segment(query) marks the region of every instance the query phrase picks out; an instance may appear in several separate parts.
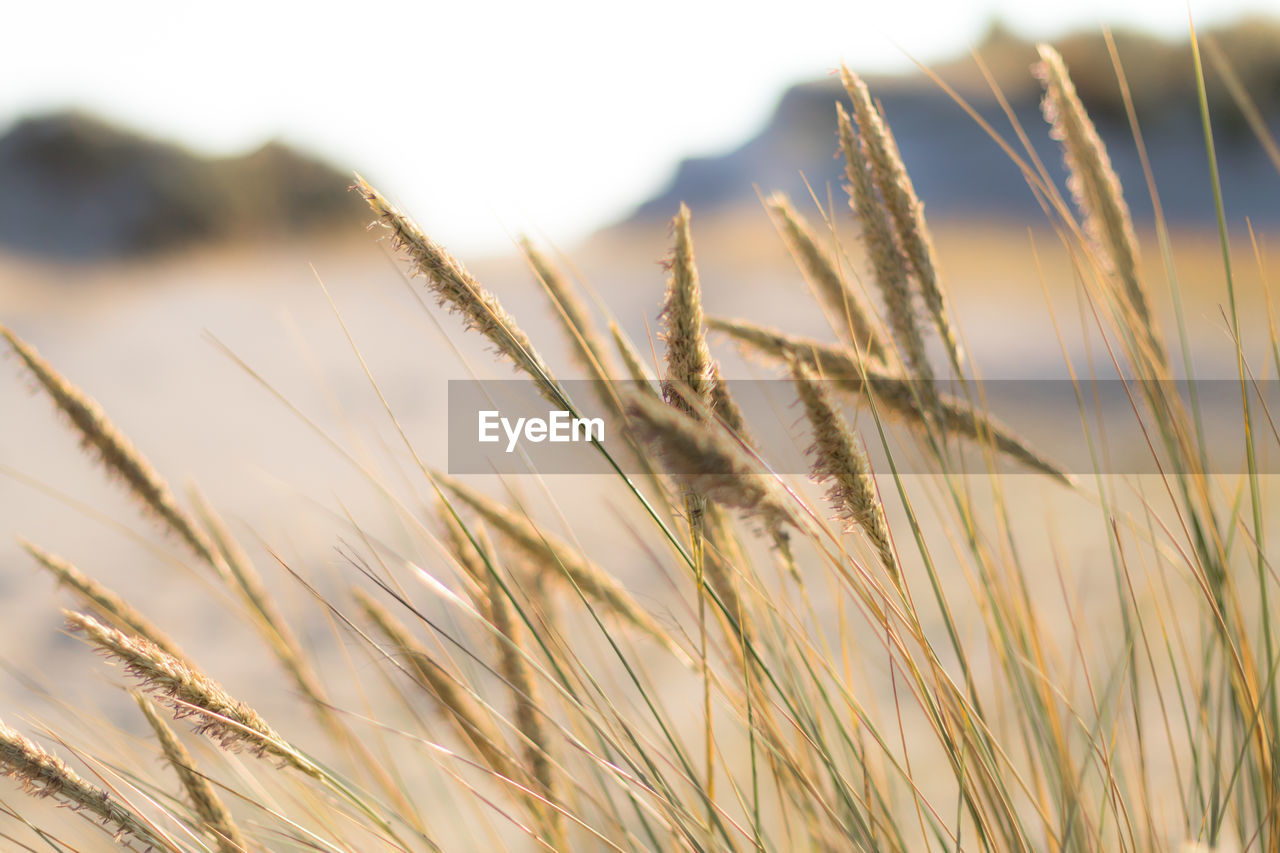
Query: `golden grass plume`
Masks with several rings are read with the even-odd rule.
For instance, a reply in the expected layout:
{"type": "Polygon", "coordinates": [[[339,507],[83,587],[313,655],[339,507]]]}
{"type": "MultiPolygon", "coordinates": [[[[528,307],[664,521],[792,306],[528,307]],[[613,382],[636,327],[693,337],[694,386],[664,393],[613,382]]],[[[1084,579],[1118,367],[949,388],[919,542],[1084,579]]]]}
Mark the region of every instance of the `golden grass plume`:
{"type": "Polygon", "coordinates": [[[441,304],[462,317],[467,328],[474,330],[489,340],[497,352],[534,380],[548,400],[558,404],[563,398],[552,377],[551,372],[524,332],[495,296],[481,285],[456,258],[426,235],[417,224],[358,175],[354,187],[367,202],[377,217],[375,222],[390,231],[392,246],[411,262],[413,274],[423,276],[441,304]]]}
{"type": "Polygon", "coordinates": [[[1043,112],[1052,129],[1052,135],[1061,143],[1069,175],[1068,186],[1084,218],[1085,231],[1107,263],[1107,271],[1119,280],[1121,305],[1142,332],[1142,344],[1149,348],[1155,365],[1162,373],[1167,371],[1167,355],[1162,336],[1153,316],[1148,295],[1140,274],[1138,245],[1129,209],[1104,144],[1080,101],[1060,54],[1049,45],[1039,45],[1040,62],[1034,70],[1044,86],[1043,112]]]}
{"type": "Polygon", "coordinates": [[[956,374],[962,373],[963,354],[940,281],[934,247],[924,217],[924,206],[918,197],[889,127],[862,80],[846,67],[841,67],[841,76],[844,87],[852,102],[856,119],[871,171],[893,225],[904,258],[909,265],[956,374]]]}
{"type": "MultiPolygon", "coordinates": [[[[816,374],[834,383],[844,391],[855,394],[873,393],[877,402],[885,411],[913,424],[923,424],[925,419],[917,396],[921,382],[883,373],[872,367],[855,362],[844,350],[804,337],[785,334],[747,321],[708,318],[708,328],[728,335],[753,352],[784,363],[794,357],[816,374]]],[[[1046,474],[1067,485],[1074,485],[1074,480],[1065,470],[1033,448],[996,419],[949,395],[936,395],[938,410],[946,430],[989,446],[1030,469],[1046,474]]]]}
{"type": "Polygon", "coordinates": [[[167,653],[178,659],[184,659],[185,655],[174,641],[150,620],[118,594],[82,572],[75,566],[63,558],[43,550],[24,540],[20,544],[42,567],[52,574],[59,584],[73,591],[81,600],[83,604],[97,611],[105,618],[151,642],[167,653]]]}
{"type": "Polygon", "coordinates": [[[110,474],[121,480],[132,494],[185,542],[197,556],[211,567],[223,578],[227,578],[227,569],[208,536],[194,519],[181,507],[169,486],[154,468],[108,418],[96,402],[49,365],[34,348],[1,324],[0,334],[61,412],[67,417],[80,436],[82,445],[96,456],[110,474]]]}
{"type": "Polygon", "coordinates": [[[758,463],[743,451],[732,437],[716,424],[701,421],[643,395],[632,394],[627,397],[627,410],[631,420],[628,428],[634,432],[639,440],[656,448],[665,468],[675,482],[685,489],[696,492],[759,522],[772,534],[785,536],[785,527],[796,525],[796,518],[774,476],[763,471],[758,463]]]}
{"type": "Polygon", "coordinates": [[[897,577],[899,573],[884,512],[872,478],[869,464],[860,442],[827,390],[801,361],[793,358],[790,364],[793,379],[813,432],[813,443],[808,452],[814,456],[813,477],[819,482],[829,482],[828,499],[839,517],[861,529],[876,551],[882,564],[892,577],[897,577]]]}
{"type": "Polygon", "coordinates": [[[845,166],[850,205],[856,214],[877,285],[885,306],[888,324],[901,359],[910,375],[919,380],[926,410],[931,411],[936,403],[936,390],[933,385],[934,372],[927,358],[924,341],[915,313],[914,300],[906,261],[881,199],[877,193],[869,161],[868,143],[864,134],[860,136],[842,105],[837,105],[838,130],[845,166]]]}
{"type": "Polygon", "coordinates": [[[225,748],[233,750],[246,748],[260,757],[270,756],[311,776],[320,776],[318,769],[289,746],[255,710],[232,696],[214,680],[193,666],[165,652],[153,643],[140,637],[131,636],[102,624],[88,615],[63,610],[68,630],[83,635],[88,642],[111,659],[123,665],[126,671],[156,700],[170,709],[176,718],[194,718],[196,731],[217,741],[225,748]]]}
{"type": "Polygon", "coordinates": [[[210,835],[220,853],[243,853],[251,849],[213,785],[196,767],[194,760],[175,733],[161,718],[154,703],[143,695],[135,694],[136,699],[161,748],[163,756],[178,777],[204,830],[210,835]]]}
{"type": "Polygon", "coordinates": [[[85,813],[103,824],[104,829],[112,833],[120,843],[131,846],[136,842],[148,849],[172,850],[173,846],[163,841],[141,817],[106,791],[86,781],[60,759],[0,721],[0,774],[14,779],[29,793],[36,797],[50,798],[77,812],[85,813]]]}
{"type": "Polygon", "coordinates": [[[888,356],[876,328],[872,311],[839,272],[838,264],[823,249],[806,221],[795,209],[789,198],[784,193],[776,193],[765,203],[779,228],[788,249],[836,322],[837,331],[859,352],[863,352],[872,358],[882,361],[888,356]]]}

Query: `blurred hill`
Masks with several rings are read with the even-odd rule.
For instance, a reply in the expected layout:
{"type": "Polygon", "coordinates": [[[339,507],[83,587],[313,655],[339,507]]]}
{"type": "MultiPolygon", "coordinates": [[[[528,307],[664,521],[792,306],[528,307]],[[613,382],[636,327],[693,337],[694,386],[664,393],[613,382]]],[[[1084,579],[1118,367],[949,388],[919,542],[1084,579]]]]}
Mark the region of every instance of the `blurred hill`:
{"type": "MultiPolygon", "coordinates": [[[[962,107],[923,73],[866,78],[873,95],[880,100],[916,187],[931,217],[1020,221],[1044,215],[1018,168],[962,107]]],[[[739,148],[721,155],[688,159],[680,164],[667,188],[639,206],[628,222],[670,219],[681,200],[702,211],[757,204],[756,193],[783,189],[799,200],[809,198],[802,175],[825,205],[828,185],[839,197],[843,166],[836,158],[835,100],[847,101],[835,77],[796,85],[784,94],[765,128],[739,148]]],[[[1176,224],[1195,225],[1212,223],[1214,212],[1189,40],[1172,44],[1136,31],[1113,32],[1166,216],[1176,224]]],[[[1247,215],[1260,224],[1280,224],[1280,176],[1253,134],[1212,61],[1214,52],[1226,59],[1275,136],[1280,136],[1280,21],[1253,17],[1200,35],[1227,213],[1236,221],[1247,215]]],[[[1070,35],[1055,42],[1100,133],[1138,220],[1150,220],[1153,211],[1117,77],[1101,32],[1070,35]]],[[[1037,61],[1034,45],[994,23],[976,50],[1047,169],[1063,186],[1062,156],[1040,113],[1041,91],[1029,68],[1037,61]]],[[[932,66],[935,73],[958,93],[1025,159],[1025,152],[976,60],[968,56],[932,66]]]]}
{"type": "Polygon", "coordinates": [[[272,142],[239,157],[205,158],[176,145],[151,139],[81,112],[64,112],[21,120],[0,139],[0,247],[21,254],[64,260],[94,260],[160,252],[203,243],[295,235],[345,227],[352,230],[365,222],[359,202],[346,191],[350,176],[283,144],[272,142]]]}

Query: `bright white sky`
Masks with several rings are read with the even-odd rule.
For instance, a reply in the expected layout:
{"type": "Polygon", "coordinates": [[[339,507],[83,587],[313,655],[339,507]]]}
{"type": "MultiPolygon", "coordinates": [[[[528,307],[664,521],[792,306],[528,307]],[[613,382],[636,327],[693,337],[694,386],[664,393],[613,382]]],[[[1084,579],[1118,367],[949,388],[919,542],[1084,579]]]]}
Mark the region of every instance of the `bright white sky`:
{"type": "MultiPolygon", "coordinates": [[[[210,153],[237,152],[277,136],[358,170],[404,204],[433,235],[463,254],[506,248],[513,234],[526,229],[565,244],[618,217],[661,185],[684,154],[715,152],[737,144],[763,124],[783,87],[796,80],[819,75],[843,62],[865,71],[903,68],[908,54],[929,61],[963,50],[977,40],[995,14],[1025,35],[1052,36],[1069,27],[1127,22],[1172,35],[1186,33],[1186,0],[954,0],[948,3],[919,0],[778,0],[741,2],[566,0],[411,2],[381,0],[342,7],[335,2],[105,2],[6,3],[4,44],[0,57],[0,129],[22,114],[76,105],[210,153]]],[[[1200,26],[1253,9],[1280,15],[1280,0],[1191,0],[1190,9],[1200,26]]]]}

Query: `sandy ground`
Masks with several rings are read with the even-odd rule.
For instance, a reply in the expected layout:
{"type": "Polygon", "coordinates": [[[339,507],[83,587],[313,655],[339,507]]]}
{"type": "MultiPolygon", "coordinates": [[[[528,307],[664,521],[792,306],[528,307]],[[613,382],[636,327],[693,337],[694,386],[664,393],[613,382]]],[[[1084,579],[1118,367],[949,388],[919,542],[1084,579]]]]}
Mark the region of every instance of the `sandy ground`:
{"type": "MultiPolygon", "coordinates": [[[[336,549],[356,539],[348,515],[372,535],[398,546],[413,540],[386,499],[345,453],[377,474],[407,506],[423,511],[426,489],[373,392],[318,281],[323,281],[405,432],[428,464],[445,465],[444,391],[449,378],[511,375],[453,321],[422,309],[397,267],[378,247],[361,243],[213,252],[136,265],[68,269],[0,259],[0,318],[93,397],[174,485],[197,483],[248,544],[322,660],[340,662],[340,643],[307,594],[274,563],[263,542],[287,564],[331,591],[351,581],[354,571],[336,549]],[[341,453],[212,343],[222,342],[344,449],[341,453]]],[[[57,608],[68,603],[15,544],[19,535],[72,560],[148,611],[218,678],[270,715],[293,707],[272,662],[235,639],[242,625],[222,605],[224,595],[192,568],[177,543],[165,539],[77,448],[75,440],[10,359],[0,373],[0,654],[6,667],[33,677],[70,703],[102,703],[105,667],[61,631],[57,608]]],[[[1051,233],[995,225],[940,228],[937,242],[957,316],[973,361],[987,378],[1064,376],[1063,346],[1078,365],[1106,350],[1082,344],[1090,308],[1079,296],[1069,257],[1051,233]]],[[[831,335],[762,213],[694,225],[708,313],[749,318],[818,337],[831,335]]],[[[1094,502],[1031,477],[1010,477],[1007,489],[1027,526],[1017,538],[1027,565],[1066,563],[1075,604],[1088,608],[1113,594],[1105,542],[1094,502]]],[[[571,255],[579,273],[637,341],[656,331],[667,235],[658,230],[601,236],[571,255]]],[[[629,546],[617,489],[589,478],[548,478],[547,487],[583,546],[657,609],[682,605],[641,549],[629,546]]],[[[1201,374],[1230,377],[1234,366],[1220,306],[1226,304],[1221,264],[1213,235],[1181,234],[1175,242],[1184,307],[1201,374]]],[[[472,271],[501,297],[557,371],[570,375],[570,361],[539,290],[518,258],[477,260],[472,271]]],[[[0,718],[21,726],[70,718],[13,675],[0,676],[0,718]]],[[[1264,340],[1267,325],[1261,273],[1247,242],[1234,251],[1247,340],[1264,340]]],[[[1157,289],[1157,308],[1172,336],[1172,314],[1153,244],[1147,265],[1157,289]]],[[[730,376],[769,376],[722,344],[718,351],[730,376]]],[[[1057,579],[1046,570],[1046,608],[1066,631],[1057,579]]],[[[545,509],[543,485],[528,477],[516,485],[545,509]]],[[[951,553],[944,528],[925,531],[942,554],[951,553]]],[[[124,706],[111,699],[100,708],[115,717],[124,706]]],[[[136,721],[120,715],[119,723],[136,732],[136,721]]],[[[345,677],[331,685],[343,697],[345,677]]]]}

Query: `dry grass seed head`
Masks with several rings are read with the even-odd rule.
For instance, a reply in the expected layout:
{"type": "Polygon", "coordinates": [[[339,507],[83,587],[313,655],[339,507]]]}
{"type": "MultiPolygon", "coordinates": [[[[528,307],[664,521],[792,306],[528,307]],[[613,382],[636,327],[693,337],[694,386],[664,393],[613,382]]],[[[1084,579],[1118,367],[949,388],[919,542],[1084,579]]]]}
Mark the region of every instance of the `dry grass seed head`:
{"type": "Polygon", "coordinates": [[[145,849],[173,849],[171,845],[161,842],[138,815],[107,792],[85,780],[58,758],[0,721],[0,775],[8,776],[20,784],[25,792],[39,798],[50,798],[78,812],[86,812],[102,824],[104,829],[114,833],[118,843],[129,845],[133,842],[145,845],[145,849]]]}
{"type": "Polygon", "coordinates": [[[526,237],[521,237],[520,247],[534,272],[552,300],[557,318],[566,331],[578,361],[596,381],[608,381],[615,372],[612,359],[604,341],[600,336],[586,306],[579,297],[571,284],[554,264],[526,237]]]}
{"type": "Polygon", "coordinates": [[[446,717],[492,771],[508,779],[521,779],[503,746],[503,741],[482,708],[458,686],[455,679],[434,658],[430,653],[390,611],[362,590],[353,589],[353,595],[368,621],[377,628],[403,662],[414,679],[436,702],[446,717]]]}
{"type": "Polygon", "coordinates": [[[1129,209],[1105,147],[1077,94],[1061,56],[1049,45],[1038,45],[1040,60],[1034,70],[1045,90],[1042,110],[1054,137],[1061,143],[1068,172],[1068,185],[1077,206],[1083,214],[1086,234],[1100,252],[1109,273],[1119,280],[1122,288],[1119,292],[1125,312],[1132,315],[1145,338],[1142,344],[1149,348],[1158,368],[1167,372],[1167,356],[1161,334],[1154,321],[1145,287],[1140,276],[1138,246],[1129,209]]]}
{"type": "Polygon", "coordinates": [[[210,833],[220,853],[242,853],[250,849],[230,814],[208,779],[195,768],[194,759],[181,743],[176,734],[160,717],[154,703],[141,694],[134,696],[154,733],[167,763],[171,766],[183,786],[201,823],[201,828],[210,833]]]}
{"type": "Polygon", "coordinates": [[[664,397],[668,403],[688,413],[693,413],[692,404],[685,399],[685,393],[695,401],[709,403],[712,383],[712,360],[706,343],[699,277],[695,262],[690,227],[690,214],[687,206],[682,205],[672,224],[674,247],[665,265],[670,272],[664,304],[660,315],[665,329],[663,339],[666,345],[666,380],[664,384],[664,397]]]}
{"type": "MultiPolygon", "coordinates": [[[[859,395],[872,393],[884,412],[916,425],[925,423],[912,380],[886,374],[872,367],[856,363],[845,350],[803,337],[786,334],[745,321],[708,318],[709,329],[729,335],[751,352],[785,363],[794,357],[811,371],[832,382],[844,392],[859,395]]],[[[1047,475],[1067,485],[1074,485],[1072,477],[993,417],[977,411],[964,402],[942,394],[938,399],[938,412],[946,429],[950,432],[991,446],[997,451],[1031,469],[1047,475]]]]}
{"type": "Polygon", "coordinates": [[[20,544],[39,564],[53,575],[59,584],[73,590],[85,605],[97,611],[104,617],[148,640],[167,653],[178,659],[185,659],[185,655],[173,640],[120,596],[85,574],[67,560],[44,551],[31,543],[24,541],[20,544]]]}
{"type": "Polygon", "coordinates": [[[720,425],[700,420],[641,395],[628,395],[627,404],[630,426],[639,440],[655,447],[667,471],[681,488],[695,492],[757,520],[772,534],[797,523],[793,512],[788,508],[785,495],[772,475],[762,472],[759,466],[720,425]]]}
{"type": "Polygon", "coordinates": [[[854,114],[873,177],[891,219],[904,256],[915,276],[923,300],[931,315],[956,373],[961,373],[963,356],[939,278],[934,248],[924,217],[924,208],[918,197],[889,127],[862,80],[843,66],[841,72],[842,81],[854,107],[854,114]]]}
{"type": "Polygon", "coordinates": [[[468,537],[467,532],[443,501],[437,504],[436,513],[443,542],[449,553],[462,570],[463,581],[481,613],[487,616],[487,580],[489,572],[483,556],[492,557],[492,548],[479,525],[470,528],[476,544],[468,537]],[[484,552],[484,556],[477,550],[477,543],[484,552]]]}
{"type": "Polygon", "coordinates": [[[872,313],[857,293],[847,285],[836,264],[822,248],[805,220],[795,209],[785,194],[777,193],[767,201],[767,206],[778,225],[788,249],[830,313],[837,319],[837,330],[858,351],[883,362],[887,355],[872,318],[872,313]]]}
{"type": "Polygon", "coordinates": [[[629,339],[624,334],[616,322],[611,322],[610,330],[615,346],[623,363],[628,375],[638,388],[653,391],[653,375],[641,356],[629,339]]]}
{"type": "Polygon", "coordinates": [[[220,515],[199,490],[192,488],[189,493],[201,521],[228,567],[233,586],[250,607],[257,627],[267,644],[308,702],[323,725],[337,738],[345,740],[347,736],[340,719],[329,704],[319,677],[309,662],[301,644],[291,628],[247,553],[235,538],[220,515]]]}
{"type": "Polygon", "coordinates": [[[731,394],[727,382],[722,376],[718,362],[712,365],[712,378],[710,394],[710,413],[745,444],[753,445],[748,432],[743,412],[731,394]]]}
{"type": "Polygon", "coordinates": [[[81,634],[95,647],[109,658],[124,665],[125,671],[159,702],[169,708],[176,718],[195,718],[197,732],[215,739],[227,750],[247,749],[260,757],[270,756],[311,776],[319,776],[318,769],[287,746],[283,740],[254,709],[233,697],[214,680],[187,662],[178,659],[143,638],[129,635],[104,625],[87,615],[63,610],[69,631],[81,634]]]}
{"type": "MultiPolygon", "coordinates": [[[[495,638],[499,672],[510,688],[514,709],[514,721],[523,738],[522,757],[539,795],[554,802],[555,778],[549,752],[550,744],[545,732],[534,672],[519,650],[523,640],[519,623],[514,619],[506,593],[495,575],[488,573],[484,577],[488,603],[487,616],[501,638],[495,638]]],[[[545,807],[538,808],[553,836],[563,838],[563,821],[557,809],[545,807]]]]}
{"type": "Polygon", "coordinates": [[[898,574],[896,560],[892,549],[887,521],[873,482],[869,464],[860,442],[824,386],[798,358],[791,358],[790,365],[793,380],[813,431],[813,443],[807,452],[815,457],[812,473],[815,481],[831,483],[827,496],[838,516],[846,521],[862,530],[876,550],[881,562],[894,578],[898,574]]]}
{"type": "Polygon", "coordinates": [[[730,618],[725,621],[726,632],[736,660],[742,664],[743,646],[754,643],[754,632],[750,613],[744,608],[737,575],[745,570],[746,559],[725,508],[718,504],[712,504],[707,507],[706,520],[707,541],[710,546],[704,566],[707,582],[722,602],[730,618]]]}
{"type": "Polygon", "coordinates": [[[120,479],[133,494],[171,530],[179,535],[197,556],[226,580],[227,568],[209,538],[192,517],[183,510],[166,482],[125,436],[111,422],[98,404],[49,365],[36,350],[1,324],[0,334],[80,435],[82,446],[95,455],[110,474],[120,479]]]}
{"type": "Polygon", "coordinates": [[[524,333],[494,295],[481,286],[459,261],[427,236],[416,224],[363,179],[358,177],[354,189],[362,195],[377,217],[375,222],[390,231],[392,245],[412,264],[412,275],[422,275],[441,305],[461,316],[467,328],[478,332],[490,341],[499,355],[505,357],[535,381],[545,397],[555,405],[563,405],[563,396],[551,377],[551,372],[524,333]]]}
{"type": "Polygon", "coordinates": [[[927,409],[933,408],[936,401],[936,390],[933,385],[934,375],[926,354],[924,341],[917,322],[907,263],[875,186],[868,160],[868,144],[865,137],[860,137],[843,105],[836,105],[841,147],[845,157],[850,204],[858,219],[869,259],[886,309],[888,323],[903,360],[912,378],[920,380],[920,390],[927,409]]]}

